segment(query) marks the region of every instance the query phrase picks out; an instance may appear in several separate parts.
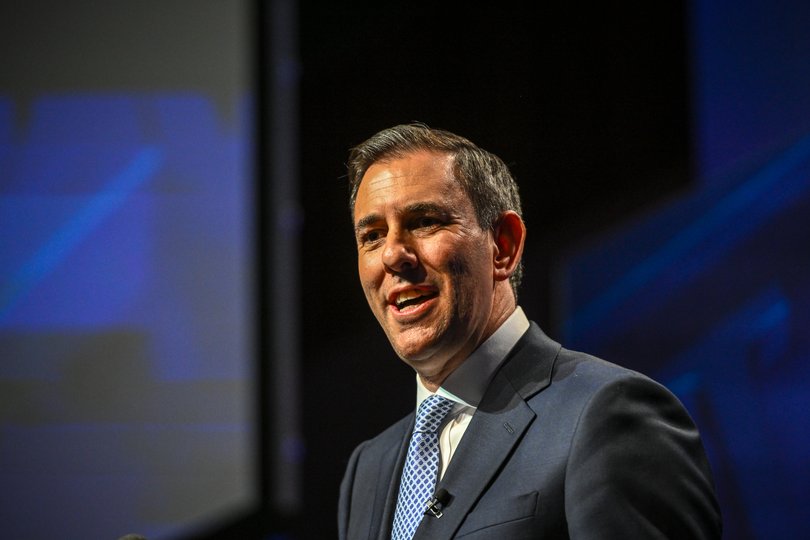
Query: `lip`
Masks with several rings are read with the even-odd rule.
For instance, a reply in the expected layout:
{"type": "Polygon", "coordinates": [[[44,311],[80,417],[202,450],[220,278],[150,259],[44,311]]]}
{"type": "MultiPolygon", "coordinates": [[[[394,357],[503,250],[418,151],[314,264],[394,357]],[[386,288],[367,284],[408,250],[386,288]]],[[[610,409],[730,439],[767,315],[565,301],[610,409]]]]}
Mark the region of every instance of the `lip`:
{"type": "Polygon", "coordinates": [[[394,288],[390,291],[387,298],[387,305],[388,309],[399,322],[407,322],[420,316],[426,312],[439,298],[435,296],[420,303],[405,313],[401,312],[396,304],[396,299],[401,293],[409,291],[417,291],[421,293],[426,293],[433,294],[438,292],[437,287],[427,286],[406,286],[394,288]]]}

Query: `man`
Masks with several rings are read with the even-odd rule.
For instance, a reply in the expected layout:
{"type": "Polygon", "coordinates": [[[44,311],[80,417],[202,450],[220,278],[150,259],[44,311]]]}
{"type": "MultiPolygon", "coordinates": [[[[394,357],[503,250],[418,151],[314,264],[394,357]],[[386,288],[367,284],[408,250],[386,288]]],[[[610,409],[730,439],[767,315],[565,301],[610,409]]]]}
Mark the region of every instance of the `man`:
{"type": "Polygon", "coordinates": [[[417,372],[417,410],[353,451],[340,491],[339,532],[341,539],[425,539],[622,538],[720,538],[721,524],[709,468],[697,430],[683,406],[669,391],[642,375],[589,356],[564,349],[529,321],[516,302],[526,232],[516,185],[503,161],[461,137],[414,123],[384,130],[352,150],[348,164],[360,280],[370,307],[398,355],[417,372]]]}

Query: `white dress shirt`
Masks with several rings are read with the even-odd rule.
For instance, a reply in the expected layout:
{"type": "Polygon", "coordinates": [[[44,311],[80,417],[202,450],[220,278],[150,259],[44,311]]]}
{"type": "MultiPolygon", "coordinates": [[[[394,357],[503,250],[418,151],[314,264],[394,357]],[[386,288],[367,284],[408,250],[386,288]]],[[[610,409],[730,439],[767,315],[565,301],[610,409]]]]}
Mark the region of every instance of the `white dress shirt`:
{"type": "MultiPolygon", "coordinates": [[[[530,326],[529,322],[522,309],[518,306],[505,322],[483,343],[453,372],[445,380],[436,393],[455,402],[451,412],[445,417],[440,435],[441,468],[438,478],[442,478],[464,433],[494,374],[509,352],[530,326]]],[[[422,383],[417,373],[416,408],[432,393],[422,383]]]]}

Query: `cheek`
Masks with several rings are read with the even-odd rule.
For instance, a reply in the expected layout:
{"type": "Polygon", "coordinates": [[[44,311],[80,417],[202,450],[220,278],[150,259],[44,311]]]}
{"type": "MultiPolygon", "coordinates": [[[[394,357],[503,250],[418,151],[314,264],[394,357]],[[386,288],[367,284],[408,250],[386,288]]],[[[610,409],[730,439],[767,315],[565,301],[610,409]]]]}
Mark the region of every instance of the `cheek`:
{"type": "Polygon", "coordinates": [[[371,297],[377,289],[377,284],[373,280],[363,279],[361,275],[361,286],[367,298],[371,299],[371,297]]]}
{"type": "Polygon", "coordinates": [[[382,281],[383,273],[378,271],[376,267],[367,260],[360,259],[358,262],[358,273],[360,284],[367,299],[373,308],[374,306],[371,301],[375,294],[380,288],[382,281]]]}
{"type": "Polygon", "coordinates": [[[377,303],[373,301],[376,292],[379,288],[378,284],[375,280],[361,272],[360,277],[360,284],[363,290],[365,296],[370,307],[374,309],[377,303]]]}
{"type": "Polygon", "coordinates": [[[445,265],[446,271],[451,278],[461,280],[474,279],[479,280],[483,278],[488,266],[488,252],[481,244],[474,242],[457,245],[456,248],[446,253],[445,265]]]}
{"type": "Polygon", "coordinates": [[[486,294],[491,283],[492,269],[487,260],[487,253],[478,246],[467,246],[467,250],[459,250],[447,259],[445,267],[447,275],[455,285],[454,295],[460,305],[468,305],[481,294],[486,294]]]}
{"type": "Polygon", "coordinates": [[[469,260],[461,253],[456,252],[445,261],[443,272],[446,278],[451,285],[453,301],[458,309],[462,311],[467,311],[466,307],[477,284],[472,272],[472,268],[469,260]]]}
{"type": "Polygon", "coordinates": [[[470,265],[463,253],[456,253],[447,260],[447,270],[450,276],[454,278],[462,278],[470,275],[470,265]]]}
{"type": "Polygon", "coordinates": [[[361,282],[365,288],[369,284],[373,283],[377,279],[380,272],[380,265],[375,263],[375,261],[369,256],[360,256],[358,259],[358,272],[361,282]]]}

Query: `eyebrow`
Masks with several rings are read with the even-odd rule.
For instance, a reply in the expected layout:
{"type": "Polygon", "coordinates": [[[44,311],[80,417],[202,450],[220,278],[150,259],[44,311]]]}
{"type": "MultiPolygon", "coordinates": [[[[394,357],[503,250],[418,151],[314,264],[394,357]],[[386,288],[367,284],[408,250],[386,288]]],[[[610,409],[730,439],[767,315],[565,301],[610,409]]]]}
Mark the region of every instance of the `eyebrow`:
{"type": "Polygon", "coordinates": [[[361,230],[367,227],[372,223],[376,222],[382,219],[382,215],[374,213],[365,216],[358,221],[354,228],[356,235],[361,230]]]}
{"type": "Polygon", "coordinates": [[[407,206],[403,213],[408,214],[428,214],[432,213],[437,214],[448,214],[448,209],[444,206],[435,203],[425,202],[418,202],[407,206]]]}
{"type": "MultiPolygon", "coordinates": [[[[441,205],[429,202],[416,202],[405,207],[401,213],[405,215],[420,214],[437,214],[446,215],[450,213],[447,208],[441,205]]],[[[356,234],[373,223],[383,219],[382,215],[377,213],[373,213],[360,218],[354,228],[356,234]]]]}

